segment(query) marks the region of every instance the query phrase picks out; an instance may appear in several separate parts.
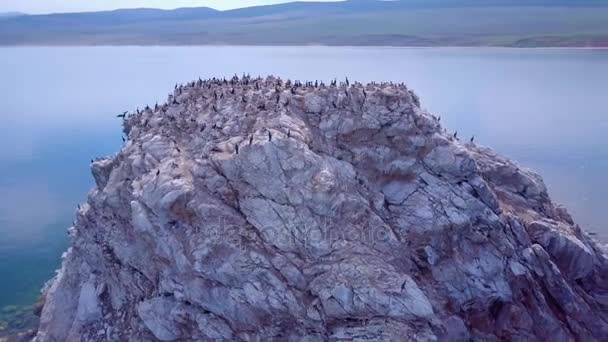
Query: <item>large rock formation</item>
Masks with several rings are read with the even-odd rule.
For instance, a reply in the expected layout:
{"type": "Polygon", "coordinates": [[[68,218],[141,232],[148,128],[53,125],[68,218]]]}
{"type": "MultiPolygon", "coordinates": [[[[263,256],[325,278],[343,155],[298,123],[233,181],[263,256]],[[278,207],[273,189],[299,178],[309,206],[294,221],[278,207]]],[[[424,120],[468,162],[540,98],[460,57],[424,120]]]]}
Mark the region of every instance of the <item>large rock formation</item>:
{"type": "Polygon", "coordinates": [[[69,230],[71,246],[55,279],[47,289],[37,341],[303,340],[308,341],[342,340],[555,341],[600,341],[608,337],[608,267],[605,251],[577,226],[564,208],[553,204],[540,177],[485,148],[463,143],[441,128],[439,119],[420,109],[418,98],[403,85],[385,84],[294,85],[275,78],[247,79],[197,81],[175,89],[167,104],[127,115],[124,126],[128,139],[117,156],[97,160],[91,165],[96,185],[78,211],[75,226],[69,230]]]}

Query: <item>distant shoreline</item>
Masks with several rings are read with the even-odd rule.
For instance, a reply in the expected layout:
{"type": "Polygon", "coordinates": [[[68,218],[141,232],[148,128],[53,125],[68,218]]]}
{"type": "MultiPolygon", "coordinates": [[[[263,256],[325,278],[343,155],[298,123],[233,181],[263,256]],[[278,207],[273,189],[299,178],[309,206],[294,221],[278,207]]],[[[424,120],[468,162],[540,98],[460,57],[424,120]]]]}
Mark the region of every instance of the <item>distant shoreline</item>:
{"type": "Polygon", "coordinates": [[[608,46],[591,46],[587,47],[575,46],[492,46],[485,45],[471,46],[438,45],[420,46],[382,45],[334,45],[312,44],[287,44],[267,45],[245,44],[11,44],[0,44],[0,48],[38,48],[42,47],[73,48],[81,47],[85,48],[122,47],[169,47],[173,48],[178,47],[237,47],[266,48],[289,47],[302,47],[347,48],[381,48],[385,49],[389,48],[396,49],[478,49],[531,50],[608,50],[608,46]]]}
{"type": "Polygon", "coordinates": [[[539,48],[608,49],[608,3],[604,0],[531,0],[524,3],[520,0],[500,0],[496,6],[486,6],[484,1],[454,0],[446,4],[444,0],[404,1],[384,1],[358,0],[338,2],[296,2],[277,5],[257,6],[235,10],[219,11],[204,7],[171,10],[145,9],[21,16],[0,20],[0,46],[302,46],[428,48],[539,48]]]}

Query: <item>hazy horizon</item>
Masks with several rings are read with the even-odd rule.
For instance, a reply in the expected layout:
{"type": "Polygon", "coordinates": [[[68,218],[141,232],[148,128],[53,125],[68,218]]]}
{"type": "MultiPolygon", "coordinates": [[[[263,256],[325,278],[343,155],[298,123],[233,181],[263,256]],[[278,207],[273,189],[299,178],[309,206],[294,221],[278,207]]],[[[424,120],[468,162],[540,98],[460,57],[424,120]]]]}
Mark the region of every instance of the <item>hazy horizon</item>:
{"type": "MultiPolygon", "coordinates": [[[[172,1],[160,0],[102,0],[80,1],[56,0],[28,0],[26,3],[21,0],[4,0],[0,5],[0,13],[17,12],[29,14],[41,14],[60,13],[79,12],[102,11],[109,11],[118,9],[137,8],[146,8],[173,9],[187,7],[208,7],[220,10],[229,10],[231,9],[283,3],[292,2],[296,0],[176,0],[172,1]]],[[[323,2],[342,1],[340,0],[300,0],[298,1],[317,2],[323,2]]]]}

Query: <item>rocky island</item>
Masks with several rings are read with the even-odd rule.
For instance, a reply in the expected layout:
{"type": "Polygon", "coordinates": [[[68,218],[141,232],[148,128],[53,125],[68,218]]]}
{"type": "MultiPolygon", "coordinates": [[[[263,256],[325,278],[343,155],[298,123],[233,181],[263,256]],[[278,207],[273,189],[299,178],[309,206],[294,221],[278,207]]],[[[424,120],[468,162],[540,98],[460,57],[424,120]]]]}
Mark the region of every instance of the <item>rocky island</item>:
{"type": "Polygon", "coordinates": [[[116,156],[94,160],[91,166],[96,185],[79,208],[74,226],[68,230],[72,243],[55,278],[43,289],[43,307],[36,341],[195,341],[218,340],[247,341],[470,341],[601,341],[608,335],[608,267],[605,250],[575,223],[564,207],[553,204],[539,175],[469,140],[463,142],[440,126],[440,119],[421,109],[418,97],[402,83],[294,82],[274,77],[243,78],[199,80],[176,87],[166,103],[125,114],[125,144],[116,156]]]}

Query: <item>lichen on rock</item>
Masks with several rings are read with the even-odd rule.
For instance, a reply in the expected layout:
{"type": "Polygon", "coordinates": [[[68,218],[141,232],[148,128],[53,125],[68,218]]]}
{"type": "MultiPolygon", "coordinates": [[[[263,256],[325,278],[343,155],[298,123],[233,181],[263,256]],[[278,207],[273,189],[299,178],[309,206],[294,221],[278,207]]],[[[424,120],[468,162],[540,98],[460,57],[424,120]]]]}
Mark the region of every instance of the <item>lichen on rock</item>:
{"type": "Polygon", "coordinates": [[[442,128],[438,118],[421,109],[418,97],[403,84],[334,82],[330,85],[284,81],[278,78],[246,78],[198,80],[175,88],[166,104],[128,114],[123,125],[128,139],[116,156],[94,160],[92,170],[96,185],[78,211],[75,226],[70,229],[71,247],[64,257],[61,270],[47,289],[37,341],[305,340],[310,341],[343,340],[474,340],[599,341],[608,336],[608,270],[605,251],[571,220],[565,209],[553,204],[540,177],[487,148],[462,143],[442,128]]]}

